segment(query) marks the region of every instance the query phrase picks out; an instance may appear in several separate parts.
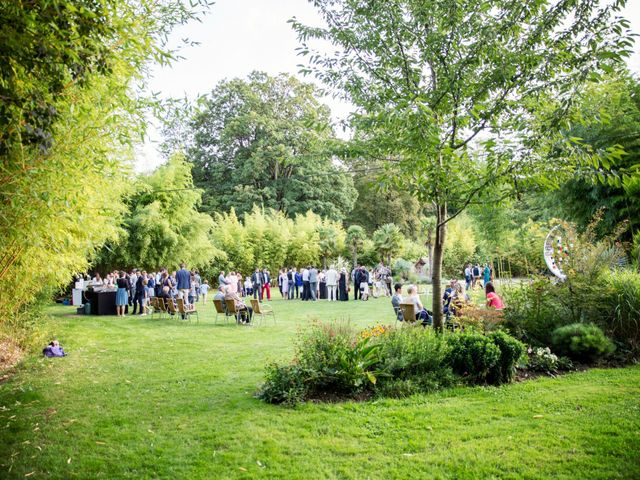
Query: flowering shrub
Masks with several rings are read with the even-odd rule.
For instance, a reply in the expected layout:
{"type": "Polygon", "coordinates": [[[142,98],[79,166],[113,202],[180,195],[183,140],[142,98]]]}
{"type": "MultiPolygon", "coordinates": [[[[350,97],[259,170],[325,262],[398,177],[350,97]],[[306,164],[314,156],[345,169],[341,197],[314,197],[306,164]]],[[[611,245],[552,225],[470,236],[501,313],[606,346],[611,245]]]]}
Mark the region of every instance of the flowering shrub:
{"type": "Polygon", "coordinates": [[[431,391],[457,383],[461,379],[470,384],[499,384],[511,381],[515,364],[524,350],[523,344],[502,332],[495,332],[486,336],[479,333],[435,333],[433,329],[407,325],[399,329],[378,325],[357,333],[343,324],[316,324],[300,338],[293,362],[289,365],[268,364],[265,381],[257,395],[261,399],[273,403],[294,404],[309,398],[317,398],[328,394],[346,397],[362,394],[389,396],[402,396],[431,391]]]}
{"type": "Polygon", "coordinates": [[[557,373],[559,358],[554,354],[551,351],[548,347],[539,347],[537,348],[529,348],[528,353],[529,357],[528,364],[529,369],[534,371],[546,373],[557,373]]]}

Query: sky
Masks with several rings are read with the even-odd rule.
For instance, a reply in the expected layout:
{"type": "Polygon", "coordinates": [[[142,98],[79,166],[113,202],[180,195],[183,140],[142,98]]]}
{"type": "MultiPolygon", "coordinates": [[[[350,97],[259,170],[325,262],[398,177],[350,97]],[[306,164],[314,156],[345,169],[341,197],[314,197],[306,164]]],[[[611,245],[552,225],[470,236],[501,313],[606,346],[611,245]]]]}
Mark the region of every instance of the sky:
{"type": "MultiPolygon", "coordinates": [[[[246,77],[252,70],[259,70],[273,75],[284,72],[299,76],[299,65],[306,60],[297,55],[298,40],[287,20],[294,17],[306,24],[318,25],[322,22],[309,0],[217,0],[201,22],[192,22],[175,30],[172,36],[175,45],[184,37],[200,44],[181,50],[182,59],[168,67],[154,67],[148,88],[150,92],[158,92],[162,98],[185,98],[194,99],[211,91],[218,82],[226,78],[246,77]]],[[[156,149],[160,137],[152,123],[148,140],[138,151],[136,157],[136,170],[141,172],[153,170],[164,161],[156,149]]],[[[624,14],[631,23],[633,32],[640,33],[640,0],[629,0],[624,14]]],[[[325,98],[324,102],[331,108],[334,120],[344,119],[350,111],[350,105],[332,98],[325,98]]],[[[640,75],[640,38],[635,44],[635,53],[628,63],[632,71],[640,75]]]]}

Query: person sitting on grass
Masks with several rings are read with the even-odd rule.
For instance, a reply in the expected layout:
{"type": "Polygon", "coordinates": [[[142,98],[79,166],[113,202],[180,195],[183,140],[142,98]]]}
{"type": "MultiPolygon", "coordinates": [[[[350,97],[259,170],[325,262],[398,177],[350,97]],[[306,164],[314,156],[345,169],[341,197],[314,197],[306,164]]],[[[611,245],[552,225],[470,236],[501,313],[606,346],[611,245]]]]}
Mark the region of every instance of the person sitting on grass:
{"type": "Polygon", "coordinates": [[[47,357],[63,357],[67,355],[59,344],[58,340],[52,340],[43,350],[43,355],[47,357]]]}
{"type": "Polygon", "coordinates": [[[394,294],[391,299],[391,302],[397,317],[400,322],[404,320],[400,306],[401,303],[403,303],[403,298],[401,294],[402,284],[396,283],[394,287],[394,294]]]}
{"type": "Polygon", "coordinates": [[[235,305],[236,311],[238,311],[240,315],[239,314],[238,322],[246,325],[250,325],[252,318],[253,313],[253,309],[245,304],[241,298],[227,286],[226,289],[225,300],[233,300],[235,305]]]}
{"type": "Polygon", "coordinates": [[[417,292],[417,287],[414,285],[410,285],[408,289],[408,297],[405,301],[405,303],[414,303],[414,312],[416,321],[421,321],[423,326],[432,325],[433,320],[431,315],[424,307],[417,292]]]}
{"type": "Polygon", "coordinates": [[[487,301],[486,305],[497,310],[504,310],[504,304],[500,296],[496,293],[492,282],[488,282],[485,287],[485,292],[487,301]]]}

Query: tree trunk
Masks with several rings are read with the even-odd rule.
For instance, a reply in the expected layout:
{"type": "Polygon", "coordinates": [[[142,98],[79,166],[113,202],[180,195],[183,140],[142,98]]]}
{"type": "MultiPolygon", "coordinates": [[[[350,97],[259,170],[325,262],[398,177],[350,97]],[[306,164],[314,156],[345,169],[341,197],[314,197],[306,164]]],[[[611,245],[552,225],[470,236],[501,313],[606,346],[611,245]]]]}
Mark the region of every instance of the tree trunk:
{"type": "Polygon", "coordinates": [[[433,244],[431,240],[431,238],[428,244],[427,243],[428,261],[428,276],[431,280],[433,284],[433,244]]]}
{"type": "Polygon", "coordinates": [[[354,269],[357,265],[357,251],[354,247],[353,252],[353,267],[354,269]]]}
{"type": "Polygon", "coordinates": [[[444,324],[442,305],[442,290],[441,279],[442,263],[446,230],[446,224],[442,223],[447,219],[447,205],[436,205],[437,215],[437,222],[435,236],[435,240],[433,252],[432,275],[432,293],[433,328],[438,331],[442,331],[444,324]]]}

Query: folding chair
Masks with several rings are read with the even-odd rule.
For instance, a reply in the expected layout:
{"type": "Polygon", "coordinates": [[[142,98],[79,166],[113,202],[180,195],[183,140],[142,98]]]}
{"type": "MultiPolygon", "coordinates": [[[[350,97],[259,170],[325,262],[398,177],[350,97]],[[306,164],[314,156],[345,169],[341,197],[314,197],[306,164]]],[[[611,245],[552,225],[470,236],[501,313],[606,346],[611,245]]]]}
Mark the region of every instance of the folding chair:
{"type": "Polygon", "coordinates": [[[168,311],[163,297],[155,297],[156,299],[156,304],[161,318],[168,313],[168,311]]]}
{"type": "Polygon", "coordinates": [[[217,325],[217,319],[219,314],[223,314],[225,319],[225,323],[228,323],[228,317],[231,316],[225,309],[221,300],[217,299],[214,299],[213,302],[215,306],[216,312],[215,322],[217,325]]]}
{"type": "Polygon", "coordinates": [[[197,310],[194,305],[188,305],[190,306],[185,305],[184,299],[177,299],[177,308],[179,313],[181,314],[182,318],[187,318],[190,322],[190,316],[194,314],[196,315],[197,323],[199,323],[199,318],[197,310]]]}
{"type": "Polygon", "coordinates": [[[251,303],[253,310],[253,315],[260,315],[260,324],[262,324],[265,315],[272,315],[274,322],[275,326],[276,322],[275,314],[272,307],[273,306],[262,304],[256,299],[251,299],[251,303]]]}

